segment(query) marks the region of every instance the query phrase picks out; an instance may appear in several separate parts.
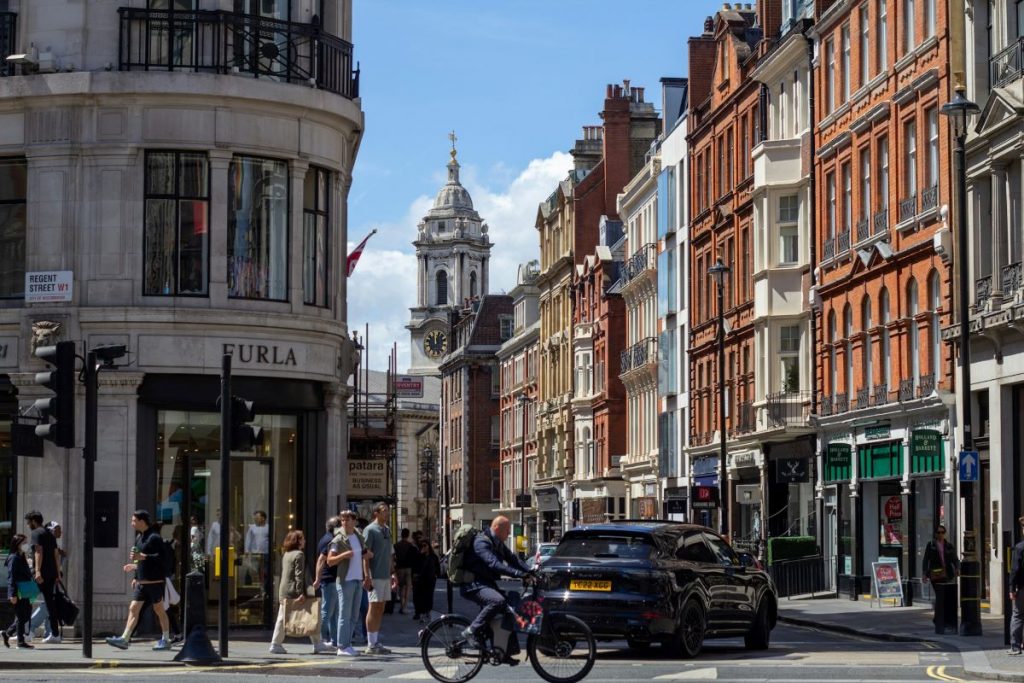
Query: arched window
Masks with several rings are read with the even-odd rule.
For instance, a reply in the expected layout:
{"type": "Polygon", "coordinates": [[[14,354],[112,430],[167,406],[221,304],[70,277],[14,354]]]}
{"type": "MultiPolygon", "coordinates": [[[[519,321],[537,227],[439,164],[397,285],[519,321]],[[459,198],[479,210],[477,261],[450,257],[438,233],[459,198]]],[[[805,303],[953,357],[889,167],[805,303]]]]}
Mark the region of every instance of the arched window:
{"type": "Polygon", "coordinates": [[[852,399],[853,395],[853,365],[852,342],[851,338],[853,333],[853,315],[851,306],[847,303],[844,312],[845,363],[845,371],[844,375],[845,383],[845,392],[848,399],[852,399]]]}
{"type": "Polygon", "coordinates": [[[908,352],[910,364],[909,371],[915,387],[919,385],[921,372],[920,357],[919,330],[916,316],[919,312],[918,297],[918,287],[915,279],[911,278],[907,285],[907,314],[910,320],[908,330],[909,339],[908,352]]]}
{"type": "Polygon", "coordinates": [[[837,332],[835,310],[829,312],[828,328],[829,338],[828,336],[829,346],[830,372],[830,390],[832,395],[838,394],[837,387],[837,369],[836,338],[837,332]]]}
{"type": "Polygon", "coordinates": [[[888,325],[890,321],[889,298],[887,290],[882,288],[879,295],[879,320],[881,327],[881,343],[880,356],[882,367],[882,375],[881,379],[886,388],[886,392],[890,391],[892,386],[890,351],[890,339],[888,325]]]}
{"type": "Polygon", "coordinates": [[[928,278],[928,305],[930,313],[929,322],[929,341],[931,361],[931,371],[934,376],[934,382],[937,387],[941,373],[941,362],[940,317],[939,310],[941,306],[941,287],[938,272],[933,269],[928,278]]]}
{"type": "MultiPolygon", "coordinates": [[[[865,296],[862,302],[862,329],[864,333],[864,337],[862,349],[862,388],[868,390],[873,386],[873,345],[870,331],[873,326],[871,316],[871,303],[870,296],[865,296]]],[[[858,407],[863,408],[868,407],[865,405],[859,405],[858,407]]]]}
{"type": "Polygon", "coordinates": [[[447,273],[443,270],[438,270],[435,276],[436,284],[435,294],[436,292],[435,305],[440,306],[448,305],[448,282],[447,273]]]}
{"type": "Polygon", "coordinates": [[[471,298],[475,298],[477,295],[477,276],[475,271],[470,273],[469,288],[469,293],[471,298]]]}

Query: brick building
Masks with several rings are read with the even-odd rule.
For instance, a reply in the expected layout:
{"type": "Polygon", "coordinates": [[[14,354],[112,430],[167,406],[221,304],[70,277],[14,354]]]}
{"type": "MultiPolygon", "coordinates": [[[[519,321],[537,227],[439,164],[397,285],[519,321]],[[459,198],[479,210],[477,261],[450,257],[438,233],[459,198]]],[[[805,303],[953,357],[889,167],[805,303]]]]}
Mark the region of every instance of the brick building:
{"type": "Polygon", "coordinates": [[[502,343],[512,336],[513,320],[512,297],[505,295],[485,295],[453,313],[451,352],[443,357],[438,367],[441,374],[440,448],[441,454],[440,466],[443,479],[444,523],[447,534],[446,546],[460,524],[489,524],[499,500],[500,473],[499,464],[499,406],[500,376],[496,354],[502,343]]]}
{"type": "MultiPolygon", "coordinates": [[[[760,475],[752,460],[719,463],[720,438],[729,438],[729,450],[748,452],[756,445],[753,439],[754,359],[753,206],[751,192],[754,175],[749,153],[759,138],[760,85],[749,76],[755,65],[762,34],[751,6],[727,5],[713,17],[706,18],[703,35],[689,39],[689,115],[690,208],[689,287],[691,326],[689,365],[691,392],[690,440],[688,450],[692,471],[691,486],[708,487],[714,494],[721,485],[758,484],[760,475]],[[719,386],[716,284],[708,273],[719,257],[729,269],[724,282],[724,305],[727,333],[725,340],[725,387],[719,386]],[[719,433],[719,392],[726,391],[726,436],[719,433]],[[728,466],[728,478],[721,482],[728,466]]],[[[720,508],[702,508],[694,500],[694,521],[729,530],[731,513],[722,520],[720,508]]]]}
{"type": "Polygon", "coordinates": [[[947,3],[930,0],[915,2],[827,2],[818,0],[813,34],[819,47],[813,82],[816,104],[815,223],[817,227],[814,294],[819,318],[815,348],[820,395],[818,449],[822,461],[817,484],[824,500],[822,545],[827,561],[836,565],[841,591],[866,589],[871,561],[893,556],[918,594],[923,551],[935,527],[956,502],[950,495],[949,445],[952,368],[949,349],[940,336],[950,312],[950,268],[939,254],[950,241],[942,210],[951,198],[949,132],[938,111],[949,95],[947,3]]]}

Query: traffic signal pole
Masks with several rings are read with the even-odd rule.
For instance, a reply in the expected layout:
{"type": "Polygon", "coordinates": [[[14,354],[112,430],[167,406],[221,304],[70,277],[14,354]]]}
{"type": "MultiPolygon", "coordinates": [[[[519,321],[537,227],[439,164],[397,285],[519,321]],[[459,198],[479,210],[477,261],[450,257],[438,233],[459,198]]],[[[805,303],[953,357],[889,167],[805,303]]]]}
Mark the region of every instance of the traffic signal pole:
{"type": "Polygon", "coordinates": [[[93,595],[94,513],[95,465],[97,457],[97,434],[98,372],[96,351],[88,351],[86,360],[84,377],[86,393],[85,400],[85,439],[83,451],[84,485],[83,563],[82,654],[84,658],[92,658],[93,595]]]}
{"type": "Polygon", "coordinates": [[[219,653],[222,658],[228,658],[228,613],[229,591],[229,561],[230,533],[229,528],[230,488],[229,482],[230,470],[230,451],[232,432],[231,354],[223,354],[222,362],[220,406],[221,414],[220,454],[221,478],[220,511],[219,611],[219,653]]]}

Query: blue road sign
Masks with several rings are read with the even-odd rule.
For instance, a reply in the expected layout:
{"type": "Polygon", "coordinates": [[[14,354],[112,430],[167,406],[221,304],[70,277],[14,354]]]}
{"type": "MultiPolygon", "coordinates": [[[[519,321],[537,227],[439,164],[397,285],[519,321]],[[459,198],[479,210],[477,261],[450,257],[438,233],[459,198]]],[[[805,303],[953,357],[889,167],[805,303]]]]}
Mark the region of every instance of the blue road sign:
{"type": "Polygon", "coordinates": [[[977,451],[961,451],[959,457],[959,481],[964,482],[976,482],[978,479],[979,463],[979,455],[977,451]]]}

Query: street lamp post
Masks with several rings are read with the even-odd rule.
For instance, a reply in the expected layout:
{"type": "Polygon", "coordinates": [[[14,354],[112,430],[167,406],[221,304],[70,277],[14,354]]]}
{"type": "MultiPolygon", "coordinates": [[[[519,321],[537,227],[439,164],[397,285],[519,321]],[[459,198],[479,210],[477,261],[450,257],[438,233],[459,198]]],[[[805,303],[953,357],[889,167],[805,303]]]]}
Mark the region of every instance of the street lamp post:
{"type": "MultiPolygon", "coordinates": [[[[950,118],[954,129],[955,143],[954,155],[957,174],[957,236],[959,328],[960,392],[962,432],[961,451],[973,451],[971,391],[969,317],[968,305],[969,275],[967,256],[968,251],[967,188],[965,149],[968,116],[980,114],[979,106],[965,97],[963,88],[959,86],[953,99],[942,106],[941,113],[950,118]]],[[[981,635],[980,607],[981,581],[975,525],[975,482],[960,482],[965,507],[960,582],[961,635],[981,635]]]]}
{"type": "Polygon", "coordinates": [[[430,517],[430,501],[432,496],[434,460],[433,451],[428,445],[422,450],[421,471],[421,482],[423,486],[424,496],[426,500],[424,520],[425,536],[430,543],[432,543],[430,517]]]}
{"type": "Polygon", "coordinates": [[[725,412],[726,408],[725,385],[725,333],[724,310],[724,280],[726,275],[730,270],[719,257],[709,269],[709,273],[715,280],[717,291],[718,325],[717,329],[718,351],[718,364],[719,406],[718,415],[720,443],[719,469],[720,509],[719,531],[724,535],[729,533],[730,492],[727,477],[727,456],[725,412]]]}
{"type": "Polygon", "coordinates": [[[517,398],[522,414],[521,457],[521,490],[519,499],[520,517],[520,523],[524,540],[528,537],[526,532],[525,515],[525,510],[527,479],[526,437],[527,429],[527,405],[530,400],[523,392],[517,398]]]}

